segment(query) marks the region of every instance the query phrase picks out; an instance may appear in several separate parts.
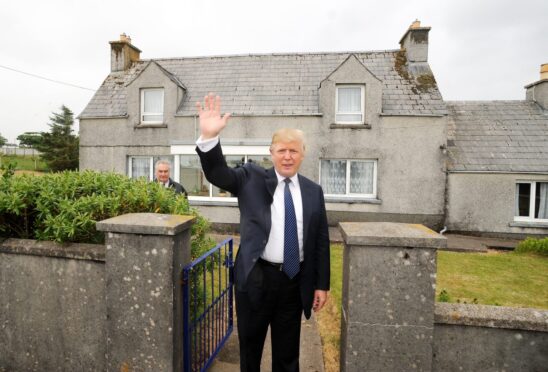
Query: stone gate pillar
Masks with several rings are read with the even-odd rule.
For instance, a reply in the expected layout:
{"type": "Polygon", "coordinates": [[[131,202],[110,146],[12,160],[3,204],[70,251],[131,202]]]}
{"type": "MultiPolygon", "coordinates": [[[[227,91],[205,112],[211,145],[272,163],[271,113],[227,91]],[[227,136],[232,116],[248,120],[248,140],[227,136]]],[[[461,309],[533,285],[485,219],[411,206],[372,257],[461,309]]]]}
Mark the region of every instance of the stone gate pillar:
{"type": "Polygon", "coordinates": [[[431,371],[433,338],[436,271],[436,249],[446,246],[446,238],[421,225],[395,223],[373,222],[371,223],[341,223],[340,226],[345,244],[344,253],[341,337],[341,371],[431,371]]]}
{"type": "Polygon", "coordinates": [[[105,260],[107,323],[107,371],[126,372],[149,371],[182,371],[183,360],[182,353],[182,299],[181,276],[183,266],[190,261],[190,230],[194,217],[188,216],[141,213],[122,215],[97,223],[97,229],[106,233],[106,253],[105,260]]]}

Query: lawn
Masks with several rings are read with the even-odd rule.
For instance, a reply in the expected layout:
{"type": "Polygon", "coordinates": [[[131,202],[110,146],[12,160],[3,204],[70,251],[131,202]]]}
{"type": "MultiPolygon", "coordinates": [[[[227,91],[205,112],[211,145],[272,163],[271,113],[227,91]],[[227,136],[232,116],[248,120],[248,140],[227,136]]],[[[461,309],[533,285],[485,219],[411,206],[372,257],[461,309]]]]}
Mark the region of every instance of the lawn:
{"type": "MultiPolygon", "coordinates": [[[[449,302],[473,303],[517,307],[528,307],[548,309],[548,258],[537,255],[495,251],[487,253],[467,253],[438,251],[437,278],[436,297],[443,289],[449,294],[449,302]]],[[[322,340],[324,363],[326,372],[339,371],[340,361],[339,349],[340,345],[340,333],[343,249],[342,245],[331,245],[331,288],[329,301],[321,312],[317,314],[318,326],[322,340]]]]}
{"type": "Polygon", "coordinates": [[[7,165],[9,162],[16,163],[15,170],[34,171],[47,171],[47,166],[43,160],[38,156],[34,156],[26,155],[28,156],[16,155],[0,155],[0,165],[7,165]]]}

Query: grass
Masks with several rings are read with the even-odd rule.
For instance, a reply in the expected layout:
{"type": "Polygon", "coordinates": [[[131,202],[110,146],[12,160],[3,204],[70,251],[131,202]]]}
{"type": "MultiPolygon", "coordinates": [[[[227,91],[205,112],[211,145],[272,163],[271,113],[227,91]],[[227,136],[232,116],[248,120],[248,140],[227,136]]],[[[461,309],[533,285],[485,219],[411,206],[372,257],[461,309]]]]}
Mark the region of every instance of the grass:
{"type": "Polygon", "coordinates": [[[343,259],[343,245],[332,245],[330,253],[331,263],[331,286],[328,301],[322,310],[316,314],[317,321],[323,348],[324,367],[326,372],[338,372],[340,369],[340,340],[341,318],[342,285],[343,259]]]}
{"type": "Polygon", "coordinates": [[[46,163],[38,156],[32,156],[28,155],[24,156],[20,155],[0,155],[0,165],[4,164],[8,164],[9,162],[16,163],[15,171],[47,171],[48,169],[46,163]]]}
{"type": "Polygon", "coordinates": [[[537,255],[494,251],[487,253],[464,253],[440,251],[438,255],[438,270],[436,292],[436,297],[444,289],[449,296],[449,302],[473,303],[514,307],[527,307],[548,309],[548,258],[537,255]]]}
{"type": "MultiPolygon", "coordinates": [[[[527,307],[548,309],[548,258],[544,256],[511,252],[467,253],[438,251],[436,298],[443,289],[447,293],[449,302],[473,303],[514,307],[527,307]]],[[[331,245],[331,285],[330,298],[324,309],[317,314],[318,326],[322,340],[324,364],[326,372],[340,371],[340,334],[343,249],[342,245],[331,245]]]]}

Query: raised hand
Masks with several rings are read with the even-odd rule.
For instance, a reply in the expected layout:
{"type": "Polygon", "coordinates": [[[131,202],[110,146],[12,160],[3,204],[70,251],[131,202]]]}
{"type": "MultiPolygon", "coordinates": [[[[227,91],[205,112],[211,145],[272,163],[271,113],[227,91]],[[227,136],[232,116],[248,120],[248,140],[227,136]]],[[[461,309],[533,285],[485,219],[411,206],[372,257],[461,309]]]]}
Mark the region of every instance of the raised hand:
{"type": "Polygon", "coordinates": [[[199,122],[201,134],[203,140],[209,139],[218,136],[219,134],[226,125],[231,114],[226,113],[222,118],[220,114],[221,104],[221,100],[220,96],[215,96],[211,93],[204,97],[204,103],[203,108],[201,102],[196,102],[196,106],[199,116],[199,122]]]}

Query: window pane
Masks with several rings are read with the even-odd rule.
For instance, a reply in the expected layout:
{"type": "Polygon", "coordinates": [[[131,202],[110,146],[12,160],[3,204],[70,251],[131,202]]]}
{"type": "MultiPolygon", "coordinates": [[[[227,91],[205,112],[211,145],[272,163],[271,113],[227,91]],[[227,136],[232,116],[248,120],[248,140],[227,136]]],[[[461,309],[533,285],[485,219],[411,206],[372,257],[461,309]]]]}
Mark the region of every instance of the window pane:
{"type": "Polygon", "coordinates": [[[131,158],[131,170],[132,178],[136,179],[134,178],[144,177],[147,179],[151,178],[150,177],[150,158],[140,157],[135,157],[131,158]]]}
{"type": "Polygon", "coordinates": [[[350,165],[350,193],[355,194],[373,194],[374,168],[374,163],[369,161],[368,162],[362,161],[352,161],[350,165]]]}
{"type": "Polygon", "coordinates": [[[248,162],[252,162],[266,169],[271,168],[273,165],[272,160],[271,162],[271,157],[267,155],[251,155],[249,156],[248,157],[248,162]]]}
{"type": "Polygon", "coordinates": [[[143,105],[145,113],[163,113],[163,90],[144,90],[144,101],[143,105]]]}
{"type": "Polygon", "coordinates": [[[535,205],[535,218],[542,219],[548,219],[548,183],[544,182],[537,182],[536,186],[535,205]]]}
{"type": "Polygon", "coordinates": [[[336,121],[339,122],[362,122],[362,115],[360,114],[336,114],[336,121]]]}
{"type": "Polygon", "coordinates": [[[143,121],[146,122],[163,122],[163,115],[143,115],[143,121]]]}
{"type": "Polygon", "coordinates": [[[348,112],[352,113],[361,112],[361,87],[342,87],[338,89],[338,113],[343,113],[348,112]]]}
{"type": "Polygon", "coordinates": [[[527,183],[518,183],[516,186],[516,192],[517,208],[516,212],[517,216],[522,216],[529,217],[530,194],[531,188],[531,184],[527,183]]]}
{"type": "Polygon", "coordinates": [[[180,179],[179,181],[183,186],[189,195],[198,196],[205,196],[209,197],[209,182],[205,179],[198,156],[196,155],[180,155],[180,179]]]}
{"type": "Polygon", "coordinates": [[[325,194],[346,194],[346,160],[321,160],[321,185],[323,189],[325,194]]]}

